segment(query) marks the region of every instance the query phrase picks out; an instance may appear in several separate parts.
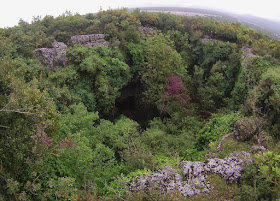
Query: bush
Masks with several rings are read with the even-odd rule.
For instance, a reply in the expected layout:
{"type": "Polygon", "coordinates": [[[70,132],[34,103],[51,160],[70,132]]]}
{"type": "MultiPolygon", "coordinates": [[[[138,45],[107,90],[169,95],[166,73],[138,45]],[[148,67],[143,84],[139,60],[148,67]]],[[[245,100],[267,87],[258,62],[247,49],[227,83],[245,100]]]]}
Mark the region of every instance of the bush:
{"type": "Polygon", "coordinates": [[[255,164],[246,166],[242,175],[240,182],[241,186],[236,193],[236,200],[275,200],[280,198],[280,155],[271,151],[267,151],[262,154],[257,154],[254,159],[255,164]]]}
{"type": "Polygon", "coordinates": [[[272,184],[266,181],[259,173],[259,171],[258,166],[254,165],[247,165],[245,168],[240,180],[240,185],[239,189],[235,192],[235,199],[239,201],[256,200],[275,200],[271,198],[274,196],[273,195],[272,184]]]}
{"type": "Polygon", "coordinates": [[[197,136],[196,145],[199,151],[200,150],[207,149],[210,142],[219,140],[222,136],[226,134],[231,132],[231,125],[237,120],[241,118],[241,117],[240,113],[229,113],[231,114],[219,115],[213,115],[211,119],[209,121],[199,132],[197,136]]]}

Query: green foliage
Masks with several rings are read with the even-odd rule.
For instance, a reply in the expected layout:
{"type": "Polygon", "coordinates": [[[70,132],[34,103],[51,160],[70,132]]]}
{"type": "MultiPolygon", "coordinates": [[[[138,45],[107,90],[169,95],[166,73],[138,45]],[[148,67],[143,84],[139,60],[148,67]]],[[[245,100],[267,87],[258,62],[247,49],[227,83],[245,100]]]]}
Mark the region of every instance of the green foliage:
{"type": "Polygon", "coordinates": [[[94,183],[98,186],[98,194],[103,195],[109,194],[108,193],[112,190],[106,185],[109,185],[111,181],[112,182],[114,177],[123,173],[124,169],[124,167],[122,166],[117,165],[117,164],[114,152],[103,144],[98,144],[93,152],[93,178],[94,183]]]}
{"type": "Polygon", "coordinates": [[[164,31],[164,32],[168,30],[177,29],[180,27],[180,18],[178,16],[165,13],[159,13],[157,14],[158,18],[158,22],[157,27],[158,25],[159,29],[164,31]]]}
{"type": "Polygon", "coordinates": [[[110,190],[111,188],[111,195],[117,196],[117,198],[122,198],[126,194],[128,189],[127,188],[127,184],[131,182],[133,178],[134,178],[141,175],[148,175],[152,173],[150,170],[146,169],[138,169],[137,171],[131,172],[125,176],[123,175],[120,176],[112,182],[110,183],[109,188],[110,190]]]}
{"type": "Polygon", "coordinates": [[[155,160],[157,164],[157,168],[161,169],[165,167],[165,166],[178,167],[179,164],[181,160],[181,158],[177,156],[174,156],[171,158],[161,155],[156,155],[155,158],[155,160]]]}
{"type": "Polygon", "coordinates": [[[79,105],[75,105],[71,106],[70,111],[68,114],[62,116],[60,122],[61,126],[60,131],[60,136],[63,137],[71,136],[72,134],[81,133],[85,135],[92,130],[92,126],[94,121],[98,120],[99,118],[97,113],[89,112],[87,110],[85,106],[81,103],[79,105]]]}
{"type": "Polygon", "coordinates": [[[73,99],[78,99],[74,102],[78,101],[77,102],[83,101],[82,102],[86,107],[89,112],[94,112],[96,109],[96,105],[97,103],[96,98],[94,93],[92,93],[93,89],[91,84],[91,80],[89,79],[83,78],[85,79],[79,79],[79,82],[73,86],[73,99]]]}
{"type": "Polygon", "coordinates": [[[75,179],[70,177],[65,177],[60,178],[56,179],[58,180],[53,180],[53,179],[48,182],[49,189],[46,193],[45,191],[45,196],[49,199],[60,198],[70,200],[72,201],[77,200],[78,196],[77,194],[78,190],[79,189],[75,188],[75,179]]]}
{"type": "Polygon", "coordinates": [[[279,187],[280,189],[279,182],[280,174],[279,167],[280,163],[279,162],[279,154],[271,151],[267,151],[262,154],[258,154],[255,156],[254,165],[249,165],[245,168],[244,173],[241,178],[241,187],[237,190],[236,195],[236,200],[274,200],[279,199],[280,195],[279,194],[279,187]]]}
{"type": "Polygon", "coordinates": [[[192,148],[189,148],[185,150],[182,154],[182,156],[184,160],[193,161],[203,161],[207,152],[206,150],[200,151],[202,150],[198,150],[194,145],[192,148]]]}
{"type": "Polygon", "coordinates": [[[59,164],[60,169],[57,171],[59,175],[67,176],[71,176],[76,179],[76,180],[75,184],[80,188],[84,186],[84,185],[88,185],[87,182],[92,181],[94,177],[93,178],[94,170],[88,167],[92,167],[92,162],[94,158],[94,154],[92,150],[89,145],[88,139],[78,134],[74,135],[76,136],[71,136],[72,139],[75,146],[65,150],[63,154],[56,159],[56,163],[59,164]]]}
{"type": "Polygon", "coordinates": [[[92,104],[95,104],[96,100],[96,109],[102,114],[108,114],[113,107],[114,103],[116,99],[119,95],[119,90],[127,84],[131,80],[130,70],[129,66],[123,61],[123,57],[120,52],[116,50],[103,47],[99,46],[91,48],[87,48],[82,46],[76,46],[68,50],[69,60],[75,67],[77,72],[78,71],[81,77],[88,78],[87,81],[91,80],[91,83],[88,82],[87,88],[94,94],[89,96],[89,95],[82,97],[85,103],[89,104],[88,108],[91,110],[94,109],[92,104]]]}
{"type": "Polygon", "coordinates": [[[181,76],[185,78],[186,73],[181,56],[173,49],[171,44],[161,35],[158,35],[152,38],[148,38],[141,40],[139,44],[129,44],[129,51],[132,57],[133,65],[132,71],[136,74],[136,81],[140,82],[143,86],[144,90],[143,95],[144,102],[157,105],[162,96],[164,92],[168,77],[172,75],[177,75],[181,76]]]}
{"type": "Polygon", "coordinates": [[[243,67],[238,75],[236,82],[233,89],[231,93],[232,100],[232,104],[231,107],[235,108],[233,109],[238,109],[244,102],[246,99],[248,95],[248,88],[247,75],[246,77],[247,71],[247,67],[245,70],[243,67]]]}
{"type": "Polygon", "coordinates": [[[265,73],[264,72],[260,78],[259,84],[252,90],[249,97],[246,102],[245,109],[249,114],[252,113],[253,115],[266,117],[267,125],[268,129],[274,137],[279,137],[279,123],[278,119],[279,113],[279,87],[279,69],[276,67],[271,67],[265,73]]]}
{"type": "Polygon", "coordinates": [[[217,42],[210,43],[212,42],[206,43],[206,44],[204,48],[204,58],[202,64],[202,68],[204,69],[205,73],[205,77],[207,77],[212,68],[213,65],[218,61],[223,61],[227,59],[232,52],[232,48],[230,44],[218,41],[217,42]]]}
{"type": "MultiPolygon", "coordinates": [[[[16,61],[3,59],[1,64],[0,73],[1,86],[0,105],[0,145],[1,163],[0,167],[2,178],[12,178],[20,183],[25,175],[21,175],[27,167],[26,159],[33,157],[32,151],[31,137],[35,135],[38,130],[38,125],[41,125],[45,132],[47,132],[49,136],[56,138],[55,133],[58,128],[58,120],[59,116],[51,99],[47,98],[45,91],[41,92],[38,88],[37,79],[27,84],[24,79],[24,71],[20,70],[21,65],[16,61]]],[[[4,191],[6,184],[1,178],[1,186],[5,187],[0,189],[1,193],[4,191]]]]}
{"type": "MultiPolygon", "coordinates": [[[[215,73],[211,73],[208,79],[207,78],[207,83],[202,87],[198,89],[198,93],[201,98],[200,99],[202,107],[208,110],[212,111],[221,107],[223,103],[223,97],[225,96],[227,80],[226,77],[224,77],[222,73],[216,72],[215,73]]],[[[225,68],[225,66],[221,67],[224,68],[225,68]]]]}
{"type": "Polygon", "coordinates": [[[199,150],[207,149],[210,142],[216,141],[220,139],[222,136],[231,132],[231,126],[234,122],[242,117],[243,116],[239,113],[229,113],[231,114],[219,115],[213,115],[209,122],[205,124],[205,126],[199,131],[197,135],[196,146],[199,150]]]}
{"type": "Polygon", "coordinates": [[[139,38],[139,32],[137,32],[137,27],[141,24],[135,13],[128,12],[124,9],[120,10],[111,10],[99,12],[97,15],[97,19],[99,20],[99,25],[101,32],[104,32],[106,37],[112,44],[120,43],[120,48],[125,49],[127,49],[127,44],[130,42],[138,42],[139,38]]]}
{"type": "MultiPolygon", "coordinates": [[[[99,199],[140,200],[185,200],[178,191],[167,195],[160,195],[156,188],[145,192],[129,192],[128,187],[132,179],[143,174],[149,174],[168,165],[177,167],[181,160],[201,161],[205,159],[205,154],[210,151],[222,158],[232,152],[242,150],[248,151],[256,141],[244,135],[250,133],[260,137],[261,128],[268,132],[269,146],[275,149],[280,127],[280,99],[279,42],[236,23],[230,24],[206,18],[181,16],[164,13],[141,12],[137,9],[130,13],[125,9],[102,11],[97,14],[76,15],[66,12],[58,17],[46,16],[42,19],[36,16],[30,24],[21,20],[17,26],[0,30],[0,200],[95,200],[99,199]],[[34,57],[34,48],[49,48],[54,40],[68,44],[67,55],[70,65],[50,71],[39,64],[34,57]],[[76,35],[104,33],[110,47],[96,46],[68,45],[70,37],[76,35]],[[223,135],[232,132],[231,125],[245,115],[257,119],[263,119],[266,124],[260,126],[246,118],[241,120],[241,129],[235,129],[248,141],[242,142],[231,139],[223,143],[218,152],[216,148],[223,135]],[[143,34],[138,26],[145,26],[154,30],[150,33],[143,34]],[[249,59],[241,53],[249,49],[249,59]],[[167,106],[169,111],[161,112],[161,106],[167,106]],[[205,43],[210,36],[213,40],[205,43]],[[171,83],[170,78],[178,82],[171,83]]],[[[257,155],[253,165],[249,165],[244,171],[234,198],[238,200],[272,200],[279,199],[279,153],[269,151],[261,155],[257,155]]],[[[215,187],[210,194],[189,198],[196,200],[231,200],[237,184],[228,184],[215,174],[208,177],[215,187]]]]}
{"type": "Polygon", "coordinates": [[[237,76],[240,70],[240,56],[233,45],[228,44],[230,43],[217,42],[213,42],[212,45],[209,41],[204,49],[204,60],[201,65],[202,69],[194,69],[194,76],[200,76],[200,79],[196,81],[199,86],[198,90],[198,94],[200,97],[201,106],[208,111],[214,111],[226,105],[227,103],[227,99],[230,95],[235,86],[235,83],[237,79],[237,76]],[[206,81],[201,78],[202,74],[204,79],[206,78],[206,81]]]}
{"type": "Polygon", "coordinates": [[[234,152],[240,151],[244,151],[249,152],[251,151],[252,143],[247,143],[238,141],[233,139],[228,139],[230,140],[225,141],[220,148],[220,151],[218,152],[217,153],[218,158],[224,158],[226,157],[230,154],[234,152]]]}
{"type": "Polygon", "coordinates": [[[256,158],[256,163],[259,167],[259,171],[262,176],[268,181],[273,183],[275,186],[275,187],[279,189],[280,185],[280,162],[280,155],[277,154],[270,151],[266,151],[263,155],[257,155],[256,158]]]}
{"type": "Polygon", "coordinates": [[[241,185],[239,189],[236,191],[236,195],[235,196],[236,200],[275,200],[277,197],[277,191],[276,194],[273,191],[273,186],[270,182],[266,181],[264,177],[263,176],[259,174],[259,170],[257,166],[253,165],[248,165],[250,166],[246,166],[246,167],[240,181],[241,185]]]}
{"type": "Polygon", "coordinates": [[[130,157],[128,153],[126,152],[130,152],[130,150],[134,148],[136,141],[135,143],[135,138],[139,137],[138,125],[137,123],[127,118],[123,117],[118,120],[115,124],[109,121],[105,120],[101,120],[100,124],[97,127],[93,128],[92,135],[97,135],[100,140],[103,143],[111,149],[113,150],[119,160],[125,160],[129,157],[130,157]]]}
{"type": "Polygon", "coordinates": [[[174,122],[169,120],[160,121],[159,119],[154,119],[150,124],[150,128],[146,129],[142,134],[140,138],[143,143],[148,146],[150,151],[154,154],[161,155],[167,157],[173,157],[179,154],[181,156],[185,151],[185,150],[190,148],[194,145],[195,139],[194,133],[199,130],[197,123],[198,124],[197,120],[190,117],[182,119],[179,116],[177,120],[174,116],[174,122]],[[182,122],[177,121],[181,120],[182,122]]]}

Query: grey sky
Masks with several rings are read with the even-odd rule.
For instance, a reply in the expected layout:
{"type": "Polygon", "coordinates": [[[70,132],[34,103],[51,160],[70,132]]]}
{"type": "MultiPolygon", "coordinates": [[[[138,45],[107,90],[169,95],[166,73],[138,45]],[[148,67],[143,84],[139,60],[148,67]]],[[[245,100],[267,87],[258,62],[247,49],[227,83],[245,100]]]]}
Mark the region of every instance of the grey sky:
{"type": "Polygon", "coordinates": [[[46,0],[9,0],[4,3],[1,3],[0,12],[0,27],[13,26],[17,24],[20,18],[26,21],[31,22],[33,16],[41,16],[50,15],[57,16],[63,13],[67,10],[71,11],[73,14],[77,12],[81,14],[96,12],[102,7],[104,11],[109,8],[152,6],[162,6],[201,7],[221,9],[227,11],[244,14],[250,14],[267,18],[280,20],[280,8],[279,10],[280,0],[268,0],[264,1],[258,0],[203,0],[153,0],[101,0],[46,0]]]}

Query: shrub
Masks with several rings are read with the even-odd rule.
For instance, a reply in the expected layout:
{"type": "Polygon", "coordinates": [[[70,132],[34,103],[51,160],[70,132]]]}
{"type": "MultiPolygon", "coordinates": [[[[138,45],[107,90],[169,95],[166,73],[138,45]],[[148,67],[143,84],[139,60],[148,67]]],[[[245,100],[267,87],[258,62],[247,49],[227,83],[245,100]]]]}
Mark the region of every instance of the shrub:
{"type": "Polygon", "coordinates": [[[231,132],[231,125],[237,120],[241,118],[241,115],[238,113],[229,113],[231,114],[219,115],[213,115],[211,119],[209,121],[199,132],[197,136],[196,145],[196,147],[200,150],[207,149],[210,142],[219,140],[219,138],[228,133],[231,132]]]}

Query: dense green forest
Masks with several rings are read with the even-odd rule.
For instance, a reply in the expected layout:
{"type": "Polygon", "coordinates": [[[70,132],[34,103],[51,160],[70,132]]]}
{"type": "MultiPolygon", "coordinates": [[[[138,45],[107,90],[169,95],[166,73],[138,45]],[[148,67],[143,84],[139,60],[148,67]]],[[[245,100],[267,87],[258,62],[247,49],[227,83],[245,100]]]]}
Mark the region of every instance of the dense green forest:
{"type": "Polygon", "coordinates": [[[21,20],[16,27],[0,29],[0,200],[166,200],[273,200],[280,199],[280,63],[280,42],[263,34],[236,23],[219,22],[209,18],[179,16],[166,13],[156,13],[142,12],[138,9],[131,12],[122,9],[102,11],[96,14],[74,15],[68,12],[56,18],[50,16],[34,18],[31,24],[21,20]],[[264,152],[253,154],[253,162],[245,165],[240,179],[235,182],[226,181],[217,174],[212,174],[207,178],[215,187],[207,194],[203,193],[190,197],[184,197],[178,190],[164,195],[155,187],[147,190],[133,191],[129,187],[132,181],[140,175],[149,175],[162,169],[166,166],[170,166],[180,173],[178,166],[181,161],[204,161],[206,155],[211,154],[222,159],[236,151],[250,151],[255,145],[263,147],[264,152]],[[54,40],[67,44],[67,64],[64,68],[58,64],[54,70],[48,69],[34,54],[34,50],[40,48],[51,48],[54,40]],[[69,40],[73,35],[102,34],[109,43],[108,47],[100,45],[92,47],[79,44],[70,44],[69,40]],[[233,137],[220,143],[224,136],[232,133],[233,137]]]}

